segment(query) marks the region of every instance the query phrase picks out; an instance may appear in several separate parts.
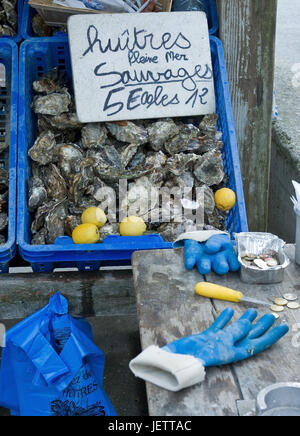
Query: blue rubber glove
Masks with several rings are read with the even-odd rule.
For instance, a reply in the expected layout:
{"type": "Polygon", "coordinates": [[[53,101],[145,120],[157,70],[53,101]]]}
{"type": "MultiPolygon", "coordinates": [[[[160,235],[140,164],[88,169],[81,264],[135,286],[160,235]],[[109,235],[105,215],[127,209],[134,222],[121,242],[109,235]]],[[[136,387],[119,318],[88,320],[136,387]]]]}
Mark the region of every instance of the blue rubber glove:
{"type": "Polygon", "coordinates": [[[229,235],[222,234],[210,237],[207,242],[202,243],[192,240],[184,240],[185,262],[185,266],[187,270],[191,270],[196,266],[201,275],[209,274],[212,270],[219,275],[226,275],[229,271],[236,272],[240,269],[240,264],[234,249],[234,242],[230,239],[229,235]]]}
{"type": "Polygon", "coordinates": [[[130,368],[136,376],[153,383],[161,387],[175,392],[191,386],[204,380],[206,367],[225,365],[247,359],[270,348],[286,334],[289,329],[287,325],[280,325],[271,329],[275,321],[275,317],[271,314],[265,315],[254,325],[252,323],[257,315],[256,310],[250,309],[238,320],[227,326],[234,313],[233,309],[225,309],[209,329],[199,334],[177,340],[162,348],[153,346],[148,348],[130,363],[130,368]]]}
{"type": "Polygon", "coordinates": [[[276,320],[273,314],[264,315],[254,326],[252,323],[257,315],[256,310],[250,309],[237,321],[226,327],[227,324],[235,312],[231,309],[225,309],[208,330],[200,334],[181,339],[166,346],[162,349],[177,354],[181,354],[192,355],[203,362],[205,367],[225,365],[247,359],[269,348],[286,334],[289,329],[287,325],[280,325],[268,332],[276,320]]]}

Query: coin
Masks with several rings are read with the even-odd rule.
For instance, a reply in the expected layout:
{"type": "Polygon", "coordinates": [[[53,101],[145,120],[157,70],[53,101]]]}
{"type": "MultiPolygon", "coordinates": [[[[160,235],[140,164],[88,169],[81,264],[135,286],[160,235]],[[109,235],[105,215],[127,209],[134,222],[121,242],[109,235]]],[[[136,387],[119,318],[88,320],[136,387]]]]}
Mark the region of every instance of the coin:
{"type": "Polygon", "coordinates": [[[300,308],[300,304],[295,302],[290,302],[290,304],[289,302],[287,306],[290,310],[291,309],[295,310],[300,308]]]}
{"type": "Polygon", "coordinates": [[[265,261],[269,267],[274,267],[278,266],[278,262],[277,260],[273,258],[268,258],[270,259],[266,259],[265,261]]]}
{"type": "Polygon", "coordinates": [[[283,298],[290,302],[295,301],[298,299],[297,295],[293,294],[286,294],[282,297],[285,297],[283,298]]]}
{"type": "Polygon", "coordinates": [[[273,314],[275,318],[275,319],[279,319],[280,317],[281,316],[277,313],[273,313],[273,314]]]}
{"type": "Polygon", "coordinates": [[[274,301],[275,305],[282,306],[286,306],[288,304],[288,300],[281,298],[275,298],[274,301]]]}
{"type": "Polygon", "coordinates": [[[254,262],[255,265],[259,268],[263,270],[267,270],[268,268],[267,264],[261,259],[255,259],[254,262]]]}
{"type": "Polygon", "coordinates": [[[283,306],[273,305],[270,307],[271,311],[276,312],[280,312],[284,311],[284,307],[283,306]]]}

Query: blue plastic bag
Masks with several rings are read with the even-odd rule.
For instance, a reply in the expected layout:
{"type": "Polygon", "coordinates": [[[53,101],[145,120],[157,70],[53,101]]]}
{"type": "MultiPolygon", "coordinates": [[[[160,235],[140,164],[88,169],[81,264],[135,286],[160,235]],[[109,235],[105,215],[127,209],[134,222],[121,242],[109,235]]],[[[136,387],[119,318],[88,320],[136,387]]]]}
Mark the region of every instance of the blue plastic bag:
{"type": "Polygon", "coordinates": [[[48,305],[11,329],[6,334],[6,346],[3,350],[0,377],[0,405],[11,410],[11,414],[22,416],[116,416],[115,411],[103,388],[103,374],[105,359],[103,352],[94,344],[91,326],[84,319],[75,319],[68,314],[68,302],[60,293],[56,293],[50,300],[48,305]]]}

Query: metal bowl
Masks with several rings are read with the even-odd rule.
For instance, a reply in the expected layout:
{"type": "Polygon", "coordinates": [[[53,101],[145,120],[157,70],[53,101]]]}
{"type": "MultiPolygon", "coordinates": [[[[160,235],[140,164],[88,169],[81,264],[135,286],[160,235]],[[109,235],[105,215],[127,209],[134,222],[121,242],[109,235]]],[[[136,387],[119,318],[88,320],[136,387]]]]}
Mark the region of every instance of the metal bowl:
{"type": "Polygon", "coordinates": [[[241,266],[240,275],[243,282],[251,284],[272,284],[281,283],[284,278],[284,272],[290,263],[290,262],[284,251],[285,242],[280,239],[276,236],[268,233],[241,233],[235,235],[236,240],[237,242],[238,256],[241,266]],[[242,260],[243,257],[250,254],[260,255],[265,253],[269,250],[275,252],[281,265],[264,270],[261,270],[251,266],[245,265],[242,260]]]}
{"type": "Polygon", "coordinates": [[[292,383],[280,383],[272,385],[264,389],[258,394],[257,401],[257,414],[260,416],[300,416],[300,383],[292,383]]]}

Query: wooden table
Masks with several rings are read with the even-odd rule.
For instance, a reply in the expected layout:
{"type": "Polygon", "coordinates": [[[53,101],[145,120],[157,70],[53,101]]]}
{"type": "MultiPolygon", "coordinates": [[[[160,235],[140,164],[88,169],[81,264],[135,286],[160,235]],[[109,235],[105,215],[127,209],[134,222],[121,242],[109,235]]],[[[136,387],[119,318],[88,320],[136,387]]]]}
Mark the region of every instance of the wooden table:
{"type": "MultiPolygon", "coordinates": [[[[212,273],[205,277],[200,275],[197,270],[188,273],[183,266],[183,249],[141,252],[134,253],[133,260],[134,283],[136,291],[142,349],[154,344],[161,347],[173,340],[203,331],[209,326],[220,312],[227,307],[234,307],[236,320],[250,306],[205,299],[194,294],[195,283],[202,281],[209,281],[242,291],[245,295],[267,301],[273,296],[281,296],[289,292],[296,294],[300,297],[300,268],[294,262],[294,246],[287,246],[286,251],[292,262],[285,274],[284,282],[277,285],[248,285],[241,282],[238,274],[230,274],[221,278],[212,273]]],[[[155,416],[251,416],[255,415],[255,400],[259,391],[269,385],[280,382],[300,382],[300,310],[293,311],[286,308],[277,322],[289,324],[290,332],[281,341],[265,352],[246,361],[229,366],[208,369],[205,381],[201,384],[177,393],[172,393],[147,383],[147,396],[150,415],[155,416]]],[[[269,312],[269,308],[257,307],[259,316],[269,312]]]]}

